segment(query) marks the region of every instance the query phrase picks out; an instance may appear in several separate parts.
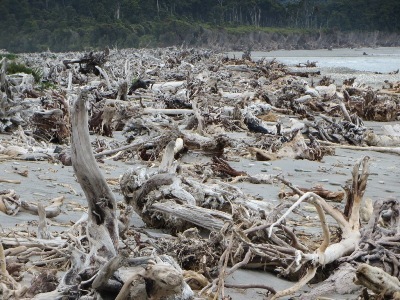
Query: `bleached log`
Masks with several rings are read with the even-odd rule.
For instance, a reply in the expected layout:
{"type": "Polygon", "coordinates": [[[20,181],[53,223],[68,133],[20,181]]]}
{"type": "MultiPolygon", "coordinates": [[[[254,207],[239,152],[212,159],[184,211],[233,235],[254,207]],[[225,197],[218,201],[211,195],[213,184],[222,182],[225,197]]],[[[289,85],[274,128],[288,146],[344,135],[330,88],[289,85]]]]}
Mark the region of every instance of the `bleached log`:
{"type": "Polygon", "coordinates": [[[387,135],[378,135],[371,131],[368,131],[364,133],[364,140],[368,146],[387,147],[396,147],[400,146],[400,138],[399,136],[387,135]]]}
{"type": "Polygon", "coordinates": [[[363,151],[373,151],[383,153],[393,154],[400,155],[400,147],[382,147],[370,146],[366,147],[358,146],[344,145],[340,145],[328,142],[325,142],[321,141],[321,145],[322,144],[328,145],[334,148],[363,151]]]}
{"type": "Polygon", "coordinates": [[[1,240],[2,244],[7,247],[25,246],[26,247],[35,247],[44,248],[49,247],[53,248],[56,247],[60,247],[60,248],[65,246],[69,243],[65,240],[57,239],[48,240],[44,239],[33,238],[15,237],[2,237],[1,240]]]}
{"type": "Polygon", "coordinates": [[[178,88],[182,86],[187,82],[185,81],[176,81],[174,82],[156,83],[151,86],[151,89],[155,91],[161,91],[165,92],[166,91],[173,91],[178,88]]]}
{"type": "Polygon", "coordinates": [[[230,71],[243,72],[256,72],[257,70],[257,68],[243,64],[241,65],[226,65],[223,67],[230,71]]]}
{"type": "Polygon", "coordinates": [[[144,108],[143,111],[144,114],[161,114],[170,115],[189,114],[194,114],[194,111],[191,109],[164,109],[148,108],[144,108]]]}
{"type": "Polygon", "coordinates": [[[181,205],[171,201],[160,203],[155,203],[151,205],[150,209],[156,211],[166,213],[172,216],[177,217],[186,221],[194,224],[200,227],[210,230],[221,230],[223,226],[226,221],[232,221],[232,216],[226,213],[220,211],[203,208],[196,206],[184,204],[185,205],[181,205]]]}
{"type": "Polygon", "coordinates": [[[398,278],[390,275],[378,267],[374,267],[367,264],[362,264],[356,269],[356,273],[355,284],[362,285],[371,290],[378,295],[385,296],[391,299],[400,299],[400,282],[398,278]]]}

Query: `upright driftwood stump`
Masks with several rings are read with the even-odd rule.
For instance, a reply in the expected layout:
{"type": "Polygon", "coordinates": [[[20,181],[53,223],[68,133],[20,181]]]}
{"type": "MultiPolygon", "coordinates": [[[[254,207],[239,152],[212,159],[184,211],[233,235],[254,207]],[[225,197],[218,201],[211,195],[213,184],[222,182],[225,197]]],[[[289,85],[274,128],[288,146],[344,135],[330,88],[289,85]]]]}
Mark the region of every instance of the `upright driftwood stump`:
{"type": "Polygon", "coordinates": [[[118,226],[116,216],[116,202],[113,194],[107,184],[105,179],[101,173],[93,155],[89,135],[87,110],[85,104],[87,101],[88,91],[83,90],[73,106],[72,115],[72,136],[71,151],[72,164],[79,183],[84,191],[88,202],[88,234],[89,240],[92,245],[91,250],[93,254],[108,259],[116,255],[118,247],[118,226]]]}
{"type": "Polygon", "coordinates": [[[88,204],[88,211],[86,223],[86,235],[89,245],[89,254],[77,249],[72,250],[71,259],[72,265],[63,278],[56,292],[39,295],[34,299],[60,299],[66,295],[75,299],[98,299],[104,292],[113,295],[115,299],[158,299],[162,296],[166,297],[175,295],[181,299],[190,299],[193,294],[190,288],[183,280],[182,271],[171,257],[165,256],[130,257],[129,251],[119,251],[119,242],[118,222],[116,212],[116,200],[100,170],[95,160],[90,143],[88,125],[88,116],[86,106],[88,99],[88,90],[82,90],[73,105],[71,125],[72,129],[71,148],[71,154],[72,164],[77,178],[85,194],[88,204]],[[118,270],[120,276],[113,276],[118,270]]]}

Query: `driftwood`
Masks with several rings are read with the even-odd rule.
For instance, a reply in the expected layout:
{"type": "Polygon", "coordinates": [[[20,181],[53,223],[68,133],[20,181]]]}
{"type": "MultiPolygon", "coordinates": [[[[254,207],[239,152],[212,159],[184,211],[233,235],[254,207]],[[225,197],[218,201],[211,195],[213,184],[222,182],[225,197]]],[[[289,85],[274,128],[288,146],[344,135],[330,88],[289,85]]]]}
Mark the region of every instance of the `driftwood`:
{"type": "Polygon", "coordinates": [[[102,248],[102,255],[99,256],[108,259],[115,255],[118,248],[118,227],[115,214],[116,206],[115,199],[99,169],[91,151],[91,146],[89,142],[89,132],[87,126],[88,123],[86,107],[88,92],[83,90],[78,98],[75,102],[73,108],[71,126],[72,124],[72,142],[71,146],[72,164],[76,175],[85,193],[88,203],[88,213],[89,217],[88,236],[90,243],[92,243],[92,255],[98,255],[96,252],[102,248]]]}
{"type": "Polygon", "coordinates": [[[365,151],[368,150],[368,151],[372,151],[384,153],[395,154],[400,155],[400,147],[379,147],[373,146],[363,147],[359,146],[343,145],[339,145],[327,142],[321,142],[334,148],[348,149],[351,150],[365,151]]]}
{"type": "MultiPolygon", "coordinates": [[[[300,188],[298,189],[304,193],[308,192],[312,192],[323,198],[327,200],[335,201],[339,202],[343,200],[345,196],[345,192],[341,191],[335,191],[337,192],[331,191],[326,189],[321,186],[314,186],[316,187],[308,188],[300,188]]],[[[283,192],[278,195],[282,198],[286,197],[290,197],[296,194],[295,192],[283,192]]]]}
{"type": "Polygon", "coordinates": [[[65,143],[68,139],[70,134],[69,125],[69,115],[64,113],[70,109],[66,106],[61,109],[53,109],[42,111],[35,112],[32,117],[31,121],[35,128],[34,133],[36,137],[48,141],[56,143],[65,143]]]}
{"type": "MultiPolygon", "coordinates": [[[[88,94],[88,90],[82,90],[78,98],[73,105],[72,118],[72,164],[78,180],[86,196],[88,202],[87,237],[90,249],[89,253],[76,259],[71,268],[60,284],[61,290],[69,290],[76,285],[78,273],[88,267],[99,271],[94,273],[88,274],[92,279],[80,284],[81,287],[86,289],[91,286],[95,290],[100,293],[111,290],[112,283],[108,283],[108,278],[120,267],[130,260],[119,256],[119,241],[118,224],[116,214],[116,204],[114,196],[111,191],[99,169],[92,153],[89,139],[88,120],[86,105],[88,94]]],[[[166,276],[160,276],[159,263],[154,266],[159,277],[149,275],[154,268],[150,266],[145,267],[146,272],[136,275],[142,278],[150,278],[164,286],[164,291],[171,287],[171,291],[167,295],[182,293],[183,280],[178,278],[173,281],[168,280],[172,270],[166,271],[166,276]]],[[[126,296],[119,296],[133,294],[138,287],[135,283],[132,291],[131,286],[132,280],[128,277],[123,285],[118,288],[116,298],[124,300],[126,296]]],[[[157,293],[157,288],[144,286],[148,296],[157,293]]]]}
{"type": "Polygon", "coordinates": [[[275,160],[287,157],[295,159],[321,160],[327,152],[325,148],[324,150],[315,139],[308,143],[304,140],[304,138],[300,132],[294,134],[291,140],[281,146],[281,148],[274,152],[264,150],[253,147],[249,147],[248,149],[251,154],[254,155],[257,160],[264,161],[275,160]]]}
{"type": "MultiPolygon", "coordinates": [[[[51,204],[45,207],[45,217],[48,218],[53,218],[57,216],[61,213],[61,207],[65,198],[64,196],[60,196],[51,200],[51,204]]],[[[21,207],[25,210],[29,211],[33,214],[39,215],[39,205],[38,205],[34,203],[30,203],[25,201],[21,201],[21,207]]]]}
{"type": "Polygon", "coordinates": [[[294,76],[304,77],[306,78],[315,76],[320,75],[321,75],[321,72],[319,71],[291,71],[287,73],[294,76]]]}
{"type": "Polygon", "coordinates": [[[94,73],[95,75],[99,75],[100,73],[96,66],[100,66],[101,67],[107,60],[107,58],[109,54],[109,49],[106,49],[104,52],[100,53],[95,53],[91,52],[87,54],[85,54],[81,59],[64,60],[63,63],[67,68],[72,64],[78,63],[79,65],[79,72],[84,73],[82,74],[94,73]]]}
{"type": "Polygon", "coordinates": [[[4,191],[0,191],[0,212],[10,215],[14,215],[17,214],[21,206],[21,202],[19,198],[19,197],[14,190],[2,190],[4,191]]]}
{"type": "Polygon", "coordinates": [[[39,223],[38,226],[38,237],[42,239],[50,239],[54,238],[48,229],[46,219],[46,212],[44,207],[43,204],[39,203],[38,206],[39,223]]]}
{"type": "MultiPolygon", "coordinates": [[[[11,77],[0,74],[1,131],[13,130],[20,124],[19,131],[3,140],[0,146],[1,160],[40,157],[53,162],[52,146],[35,143],[40,131],[44,141],[68,143],[72,125],[72,161],[67,147],[60,156],[65,165],[72,164],[88,202],[88,211],[66,231],[52,231],[45,219],[58,215],[62,208],[56,204],[45,207],[20,200],[10,192],[5,192],[5,210],[13,214],[22,206],[39,215],[38,232],[21,230],[5,232],[1,238],[5,260],[0,256],[2,295],[6,298],[59,299],[96,299],[108,297],[115,299],[158,299],[162,297],[189,299],[194,295],[184,282],[186,277],[206,297],[227,299],[227,287],[244,289],[263,288],[272,299],[293,294],[309,281],[319,281],[329,277],[322,285],[302,295],[303,299],[312,299],[330,292],[359,293],[360,288],[350,281],[359,264],[367,262],[394,277],[399,277],[398,250],[398,200],[375,201],[374,210],[362,198],[368,174],[367,157],[358,163],[353,169],[353,185],[347,188],[347,200],[344,211],[339,211],[340,204],[327,201],[343,199],[343,193],[320,188],[294,187],[266,166],[262,174],[253,174],[255,168],[235,169],[228,162],[255,157],[258,161],[284,158],[320,160],[334,148],[352,145],[396,145],[398,139],[369,134],[361,119],[391,120],[398,115],[398,96],[349,86],[340,91],[330,78],[322,78],[317,87],[294,75],[276,61],[252,61],[249,55],[242,60],[228,59],[199,50],[176,49],[116,51],[111,56],[91,53],[78,60],[65,61],[68,67],[79,62],[82,74],[78,74],[78,67],[67,70],[48,56],[44,78],[61,92],[38,91],[29,76],[21,75],[11,77]],[[283,292],[264,284],[225,284],[225,278],[240,268],[253,268],[274,273],[297,283],[283,292]],[[125,202],[117,203],[96,163],[95,158],[121,160],[143,167],[127,171],[121,178],[120,186],[125,202]],[[235,183],[244,180],[251,184],[270,184],[280,179],[294,191],[281,196],[299,196],[279,201],[277,205],[245,193],[235,183]],[[148,226],[162,229],[164,234],[152,233],[144,229],[131,227],[132,211],[136,212],[148,226]],[[28,271],[38,273],[36,268],[47,269],[36,276],[29,290],[14,279],[28,271]],[[87,110],[90,117],[90,129],[96,133],[116,138],[89,142],[87,110]],[[151,80],[140,79],[132,82],[131,62],[139,79],[149,75],[151,80]],[[70,117],[68,101],[75,99],[75,93],[79,93],[70,117]],[[304,214],[302,201],[315,206],[304,214]],[[127,145],[120,141],[117,131],[122,129],[127,145]],[[58,121],[66,126],[57,137],[58,121]],[[89,85],[81,92],[76,85],[89,85]],[[56,271],[66,274],[59,280],[56,271]],[[319,225],[322,236],[314,233],[319,225]],[[105,78],[100,80],[92,72],[105,78]],[[111,64],[103,65],[107,58],[111,64]]],[[[30,60],[41,61],[39,56],[31,54],[30,60]]],[[[4,184],[13,183],[10,179],[4,178],[4,184]]],[[[360,147],[360,151],[377,148],[360,147]]],[[[369,286],[376,293],[384,293],[369,286]]]]}
{"type": "Polygon", "coordinates": [[[400,282],[398,278],[391,276],[379,268],[371,266],[367,264],[361,264],[357,269],[355,275],[356,275],[355,280],[356,284],[364,286],[380,296],[381,297],[386,297],[392,299],[400,299],[400,282]]]}
{"type": "Polygon", "coordinates": [[[346,88],[343,92],[344,97],[346,105],[351,113],[356,112],[358,116],[362,117],[365,120],[371,120],[384,122],[385,121],[392,121],[396,119],[398,110],[398,105],[396,101],[396,98],[386,94],[374,92],[372,89],[365,89],[367,90],[351,88],[346,88]]]}

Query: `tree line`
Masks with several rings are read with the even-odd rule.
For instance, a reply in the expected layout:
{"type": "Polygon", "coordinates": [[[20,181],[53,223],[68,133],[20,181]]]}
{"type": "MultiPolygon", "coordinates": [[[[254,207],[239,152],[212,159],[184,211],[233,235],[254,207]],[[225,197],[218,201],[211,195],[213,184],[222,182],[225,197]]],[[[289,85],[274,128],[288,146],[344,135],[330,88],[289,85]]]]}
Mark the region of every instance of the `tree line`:
{"type": "Polygon", "coordinates": [[[400,31],[400,1],[395,0],[236,0],[34,0],[0,0],[1,19],[0,48],[15,52],[30,51],[43,51],[48,49],[55,51],[79,50],[87,48],[110,46],[125,47],[141,47],[173,44],[187,39],[187,34],[191,33],[194,41],[204,28],[216,30],[249,26],[255,30],[267,27],[280,28],[291,28],[313,30],[327,30],[346,31],[350,30],[373,31],[400,31]]]}

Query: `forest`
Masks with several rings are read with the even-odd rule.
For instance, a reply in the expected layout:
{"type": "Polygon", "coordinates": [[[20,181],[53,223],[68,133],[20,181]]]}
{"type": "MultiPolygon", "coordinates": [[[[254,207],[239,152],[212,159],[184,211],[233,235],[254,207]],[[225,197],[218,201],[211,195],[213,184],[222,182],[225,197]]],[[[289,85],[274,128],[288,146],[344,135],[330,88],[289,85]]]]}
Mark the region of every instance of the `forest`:
{"type": "Polygon", "coordinates": [[[185,43],[194,46],[198,38],[205,30],[225,30],[238,34],[251,31],[297,32],[301,30],[308,31],[379,31],[396,32],[400,31],[400,2],[396,0],[302,0],[296,1],[284,0],[184,0],[116,0],[0,0],[1,19],[0,49],[5,49],[12,52],[61,51],[79,50],[103,47],[143,47],[166,46],[185,43]]]}

